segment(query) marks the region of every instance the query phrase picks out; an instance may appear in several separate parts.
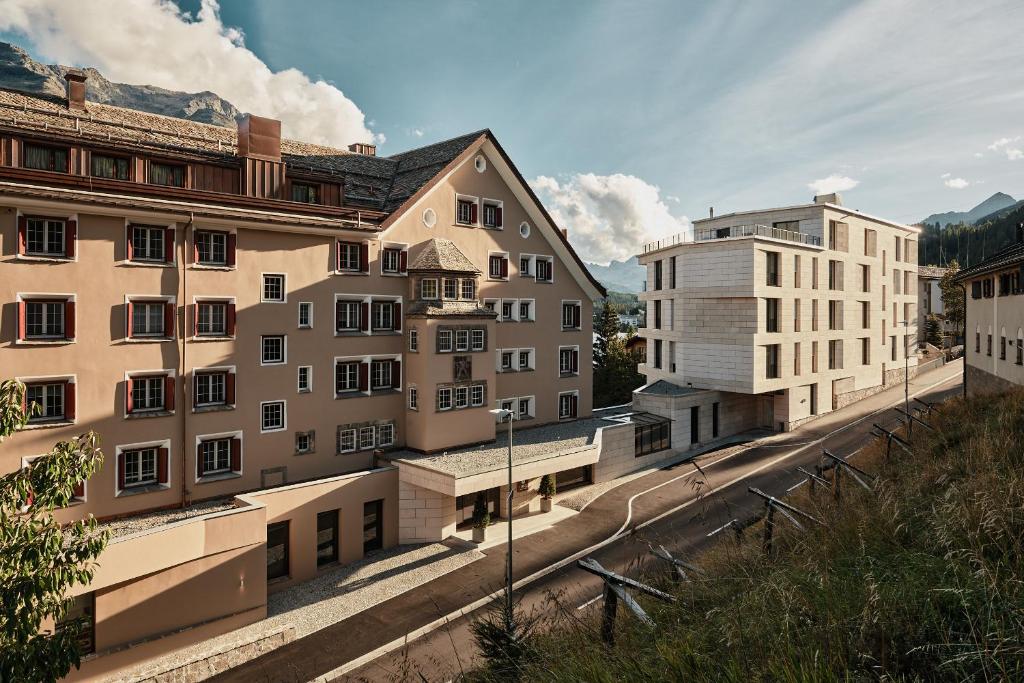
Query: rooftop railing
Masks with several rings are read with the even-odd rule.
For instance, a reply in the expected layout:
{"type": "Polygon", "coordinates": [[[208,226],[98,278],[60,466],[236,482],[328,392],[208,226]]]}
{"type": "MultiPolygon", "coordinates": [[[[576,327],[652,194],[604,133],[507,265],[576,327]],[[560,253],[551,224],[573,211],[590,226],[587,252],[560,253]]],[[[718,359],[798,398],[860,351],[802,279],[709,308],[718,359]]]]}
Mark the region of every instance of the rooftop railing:
{"type": "Polygon", "coordinates": [[[715,228],[702,228],[694,231],[693,235],[682,233],[645,244],[642,253],[648,253],[680,244],[723,239],[755,236],[776,239],[814,246],[821,246],[821,238],[810,234],[759,224],[745,224],[715,228]]]}

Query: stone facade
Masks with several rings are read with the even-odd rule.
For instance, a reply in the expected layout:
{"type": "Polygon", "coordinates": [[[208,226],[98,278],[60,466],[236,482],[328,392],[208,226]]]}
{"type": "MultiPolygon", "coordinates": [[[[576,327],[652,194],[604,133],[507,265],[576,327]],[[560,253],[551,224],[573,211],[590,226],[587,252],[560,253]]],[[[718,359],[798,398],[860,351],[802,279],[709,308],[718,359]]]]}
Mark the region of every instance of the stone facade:
{"type": "Polygon", "coordinates": [[[404,481],[399,481],[399,543],[404,544],[440,541],[454,534],[456,529],[455,502],[454,497],[404,481]]]}
{"type": "Polygon", "coordinates": [[[1019,389],[1020,385],[969,364],[965,367],[967,390],[969,395],[995,394],[1002,393],[1019,389]]]}

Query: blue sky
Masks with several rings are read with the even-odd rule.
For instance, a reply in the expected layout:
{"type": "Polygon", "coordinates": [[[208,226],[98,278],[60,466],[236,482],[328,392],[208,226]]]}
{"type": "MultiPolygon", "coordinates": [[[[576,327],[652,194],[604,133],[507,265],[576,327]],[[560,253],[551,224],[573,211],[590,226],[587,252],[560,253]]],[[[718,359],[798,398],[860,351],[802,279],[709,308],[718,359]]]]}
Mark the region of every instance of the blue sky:
{"type": "Polygon", "coordinates": [[[201,22],[199,0],[179,3],[190,16],[169,16],[156,0],[110,0],[103,6],[78,2],[82,14],[55,0],[0,0],[0,36],[23,45],[40,60],[96,66],[112,79],[198,90],[210,88],[253,113],[277,114],[297,132],[304,122],[337,138],[382,135],[381,155],[485,127],[491,128],[588,257],[601,262],[628,255],[636,242],[682,229],[714,205],[716,213],[809,201],[816,187],[843,190],[845,204],[877,215],[913,223],[931,212],[969,208],[997,190],[1024,197],[1024,3],[991,1],[743,2],[345,2],[207,1],[201,22]],[[250,53],[269,70],[266,88],[246,85],[248,63],[237,54],[196,65],[190,56],[232,49],[250,53]],[[313,88],[287,77],[291,68],[342,91],[308,112],[299,103],[313,88]],[[127,36],[149,36],[119,50],[96,43],[114,29],[127,36]],[[151,64],[138,51],[159,50],[165,57],[151,64]],[[190,44],[178,62],[173,56],[183,43],[190,44]],[[342,113],[330,120],[333,101],[342,113]]]}

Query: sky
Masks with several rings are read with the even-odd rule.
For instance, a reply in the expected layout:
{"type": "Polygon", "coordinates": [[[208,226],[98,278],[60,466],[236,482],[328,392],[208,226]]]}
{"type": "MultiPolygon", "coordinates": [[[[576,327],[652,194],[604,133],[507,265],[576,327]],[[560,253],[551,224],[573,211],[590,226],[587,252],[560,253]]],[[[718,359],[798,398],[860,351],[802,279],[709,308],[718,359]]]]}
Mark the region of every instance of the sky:
{"type": "Polygon", "coordinates": [[[646,241],[683,231],[714,207],[716,214],[809,202],[816,192],[842,191],[845,205],[892,220],[913,223],[932,213],[968,209],[998,190],[1024,199],[1024,2],[1009,0],[730,1],[632,0],[628,2],[479,0],[345,2],[322,0],[101,0],[0,0],[0,39],[19,44],[41,61],[95,67],[112,80],[192,91],[213,90],[244,111],[281,118],[286,136],[341,146],[372,139],[383,156],[485,127],[491,129],[586,260],[602,263],[629,257],[646,241]]]}

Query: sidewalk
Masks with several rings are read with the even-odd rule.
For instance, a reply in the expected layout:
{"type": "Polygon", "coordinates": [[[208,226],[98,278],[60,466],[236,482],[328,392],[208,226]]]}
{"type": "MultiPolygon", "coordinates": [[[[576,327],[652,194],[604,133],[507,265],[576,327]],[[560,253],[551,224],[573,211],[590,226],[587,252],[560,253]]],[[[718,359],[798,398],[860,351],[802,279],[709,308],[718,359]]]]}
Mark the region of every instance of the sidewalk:
{"type": "MultiPolygon", "coordinates": [[[[502,544],[483,550],[484,558],[356,615],[279,648],[209,680],[249,682],[289,680],[311,681],[398,640],[503,588],[506,547],[502,544]]],[[[606,541],[620,530],[667,512],[683,501],[700,495],[690,486],[668,486],[686,473],[678,468],[657,470],[608,491],[589,504],[582,512],[513,544],[513,571],[516,581],[534,575],[562,559],[606,541]],[[635,509],[630,501],[657,488],[657,493],[638,500],[635,509]]],[[[696,462],[704,467],[720,459],[731,458],[727,470],[736,471],[756,467],[787,451],[803,447],[898,401],[903,395],[903,384],[898,385],[827,415],[796,430],[749,444],[747,449],[723,456],[718,450],[697,457],[696,462]]],[[[959,363],[952,363],[910,380],[910,395],[960,374],[959,363]]],[[[866,435],[870,428],[870,420],[857,425],[866,435]]]]}

